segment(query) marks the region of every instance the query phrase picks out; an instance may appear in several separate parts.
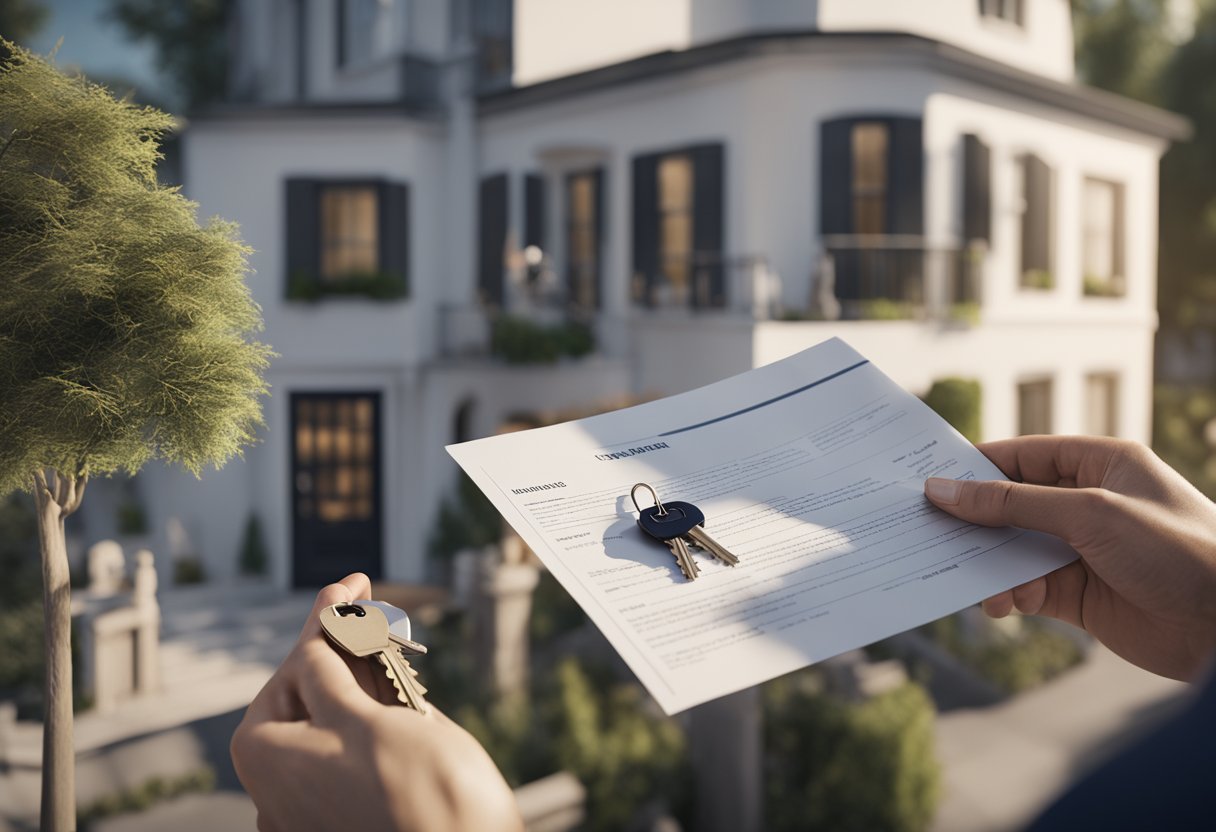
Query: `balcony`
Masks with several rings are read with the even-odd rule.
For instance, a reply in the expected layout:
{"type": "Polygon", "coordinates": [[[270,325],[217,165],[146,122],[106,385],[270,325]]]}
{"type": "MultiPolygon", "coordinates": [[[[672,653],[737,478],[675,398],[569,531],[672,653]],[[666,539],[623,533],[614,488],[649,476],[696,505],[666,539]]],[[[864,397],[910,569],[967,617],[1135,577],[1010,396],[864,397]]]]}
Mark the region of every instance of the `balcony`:
{"type": "Polygon", "coordinates": [[[921,237],[890,235],[854,236],[837,235],[823,237],[821,259],[816,273],[807,317],[834,320],[925,320],[973,322],[978,315],[983,258],[983,249],[932,247],[921,237]]]}
{"type": "Polygon", "coordinates": [[[707,254],[695,253],[686,257],[665,258],[655,274],[634,273],[629,291],[635,308],[662,310],[689,310],[699,312],[720,312],[766,320],[780,314],[782,291],[781,280],[765,257],[757,255],[723,256],[717,253],[707,254]]]}

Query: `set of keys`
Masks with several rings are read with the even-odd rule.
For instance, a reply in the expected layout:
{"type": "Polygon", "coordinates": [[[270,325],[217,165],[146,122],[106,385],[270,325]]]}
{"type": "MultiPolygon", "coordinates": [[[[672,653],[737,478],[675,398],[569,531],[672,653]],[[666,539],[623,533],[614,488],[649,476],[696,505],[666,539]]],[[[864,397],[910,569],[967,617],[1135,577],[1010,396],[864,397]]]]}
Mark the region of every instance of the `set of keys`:
{"type": "Polygon", "coordinates": [[[689,502],[673,501],[663,505],[654,488],[646,483],[636,483],[629,494],[639,514],[638,524],[649,536],[667,544],[686,579],[692,580],[699,576],[700,569],[692,557],[689,545],[704,550],[721,562],[733,567],[739,563],[739,559],[711,537],[704,529],[705,515],[699,508],[689,502]],[[641,488],[649,490],[654,500],[654,506],[642,509],[637,502],[636,492],[641,488]]]}
{"type": "Polygon", "coordinates": [[[428,712],[428,705],[423,697],[427,690],[417,681],[417,672],[411,667],[407,657],[426,654],[427,647],[411,639],[411,624],[408,616],[403,610],[384,602],[362,600],[347,604],[331,605],[320,612],[320,621],[323,631],[331,643],[352,656],[378,660],[393,683],[400,703],[424,714],[428,712]]]}

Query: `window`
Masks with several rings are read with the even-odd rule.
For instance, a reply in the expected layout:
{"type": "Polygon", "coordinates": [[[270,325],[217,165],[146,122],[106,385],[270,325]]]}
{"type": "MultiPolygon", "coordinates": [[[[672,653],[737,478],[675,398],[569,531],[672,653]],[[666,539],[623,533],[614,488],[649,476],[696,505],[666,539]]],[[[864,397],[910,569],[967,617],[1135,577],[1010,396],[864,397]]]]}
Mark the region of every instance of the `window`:
{"type": "Polygon", "coordinates": [[[286,294],[289,300],[313,301],[327,295],[359,295],[386,300],[404,298],[408,293],[409,239],[409,193],[407,184],[370,180],[335,180],[292,178],[285,182],[286,294]]]}
{"type": "Polygon", "coordinates": [[[355,276],[370,274],[379,271],[378,195],[375,185],[327,185],[322,187],[319,198],[321,231],[319,276],[322,282],[341,281],[355,276]]]}
{"type": "Polygon", "coordinates": [[[853,223],[854,233],[860,235],[881,235],[886,231],[887,219],[888,146],[889,136],[887,124],[880,122],[862,122],[854,125],[852,132],[852,167],[853,223]]]}
{"type": "Polygon", "coordinates": [[[1052,432],[1053,384],[1051,379],[1039,379],[1019,383],[1017,392],[1018,410],[1018,435],[1048,434],[1052,432]]]}
{"type": "Polygon", "coordinates": [[[982,17],[1000,19],[1019,25],[1024,25],[1024,0],[979,0],[979,10],[982,17]]]}
{"type": "Polygon", "coordinates": [[[726,306],[725,225],[725,146],[720,143],[707,143],[634,156],[632,163],[632,237],[634,270],[631,290],[634,301],[649,306],[692,306],[700,308],[720,308],[726,306]]]}
{"type": "Polygon", "coordinates": [[[1090,435],[1113,436],[1118,435],[1118,411],[1119,377],[1114,373],[1092,373],[1085,377],[1085,432],[1090,435]]]}
{"type": "Polygon", "coordinates": [[[685,153],[661,157],[658,166],[659,249],[661,270],[674,303],[683,304],[688,302],[690,290],[693,246],[692,232],[693,168],[691,157],[685,153]]]}
{"type": "Polygon", "coordinates": [[[1122,296],[1125,289],[1125,277],[1123,273],[1123,230],[1122,226],[1123,202],[1122,187],[1113,183],[1087,177],[1083,182],[1082,225],[1082,261],[1084,294],[1091,296],[1122,296]]]}
{"type": "Polygon", "coordinates": [[[404,32],[405,9],[403,0],[337,0],[337,65],[344,68],[364,66],[399,50],[404,32]]]}
{"type": "Polygon", "coordinates": [[[1056,285],[1053,270],[1053,170],[1034,154],[1026,154],[1018,158],[1021,186],[1020,217],[1021,244],[1020,283],[1023,288],[1049,289],[1056,285]]]}
{"type": "Polygon", "coordinates": [[[600,190],[602,186],[602,171],[597,170],[569,174],[566,181],[567,237],[567,288],[569,304],[580,309],[594,309],[598,304],[599,286],[600,234],[600,190]]]}

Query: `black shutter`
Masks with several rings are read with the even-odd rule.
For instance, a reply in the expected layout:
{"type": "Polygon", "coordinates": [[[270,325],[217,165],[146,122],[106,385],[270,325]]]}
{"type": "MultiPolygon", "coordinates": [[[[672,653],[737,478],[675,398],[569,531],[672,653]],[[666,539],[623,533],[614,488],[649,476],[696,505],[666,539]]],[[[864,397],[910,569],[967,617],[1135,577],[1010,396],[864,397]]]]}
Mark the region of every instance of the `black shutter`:
{"type": "Polygon", "coordinates": [[[409,289],[409,254],[410,250],[409,205],[408,185],[401,183],[381,183],[379,188],[380,198],[379,246],[380,272],[400,280],[401,296],[407,296],[409,289]]]}
{"type": "Polygon", "coordinates": [[[633,281],[640,281],[644,296],[643,302],[647,305],[651,304],[652,292],[659,272],[658,231],[657,176],[658,154],[634,156],[632,167],[633,205],[632,239],[633,251],[633,281]]]}
{"type": "Polygon", "coordinates": [[[525,210],[524,247],[535,246],[544,250],[545,227],[546,219],[545,186],[543,177],[537,174],[527,174],[525,178],[525,210]]]}
{"type": "Polygon", "coordinates": [[[922,236],[924,228],[924,211],[923,178],[924,159],[921,118],[894,117],[889,120],[890,130],[890,161],[888,177],[888,224],[887,233],[894,234],[922,236]]]}
{"type": "Polygon", "coordinates": [[[319,255],[320,237],[318,195],[319,185],[315,180],[296,178],[286,180],[285,195],[285,215],[286,267],[284,276],[289,297],[295,287],[300,289],[319,280],[319,255]]]}
{"type": "Polygon", "coordinates": [[[479,246],[478,285],[482,302],[491,305],[501,307],[505,299],[504,274],[504,252],[507,232],[508,182],[506,174],[498,174],[482,179],[479,190],[479,246]]]}
{"type": "Polygon", "coordinates": [[[856,119],[849,118],[823,122],[820,129],[820,230],[822,235],[847,235],[853,233],[852,156],[852,132],[856,119]]]}
{"type": "Polygon", "coordinates": [[[965,134],[963,138],[963,192],[962,211],[963,243],[968,244],[978,241],[991,243],[991,152],[989,147],[973,134],[965,134]]]}
{"type": "Polygon", "coordinates": [[[1023,157],[1025,210],[1022,220],[1022,273],[1038,270],[1051,273],[1051,241],[1052,207],[1051,203],[1052,171],[1048,165],[1031,153],[1023,157]]]}
{"type": "Polygon", "coordinates": [[[593,293],[595,308],[600,308],[602,304],[603,288],[603,272],[602,253],[604,249],[603,238],[605,206],[604,169],[600,167],[592,171],[594,223],[594,263],[593,267],[594,279],[593,293]]]}
{"type": "Polygon", "coordinates": [[[704,301],[709,307],[722,307],[726,305],[725,271],[723,262],[725,221],[724,216],[724,146],[720,143],[695,146],[689,150],[693,163],[693,248],[694,302],[704,301]],[[708,285],[701,289],[707,279],[708,285]],[[701,294],[707,291],[707,297],[701,294]]]}

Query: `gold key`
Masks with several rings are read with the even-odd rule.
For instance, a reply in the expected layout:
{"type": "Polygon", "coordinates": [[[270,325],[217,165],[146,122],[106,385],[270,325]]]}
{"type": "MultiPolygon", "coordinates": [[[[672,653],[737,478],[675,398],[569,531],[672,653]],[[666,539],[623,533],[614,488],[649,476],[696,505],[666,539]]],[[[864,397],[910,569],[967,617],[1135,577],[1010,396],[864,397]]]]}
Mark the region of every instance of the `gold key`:
{"type": "MultiPolygon", "coordinates": [[[[332,643],[353,656],[378,659],[396,688],[398,701],[422,713],[427,713],[429,708],[423,697],[425,689],[417,680],[417,673],[405,658],[400,644],[390,631],[390,622],[380,605],[356,603],[331,605],[320,612],[320,622],[323,630],[332,643]]],[[[425,648],[414,642],[409,642],[425,652],[425,648]]]]}

